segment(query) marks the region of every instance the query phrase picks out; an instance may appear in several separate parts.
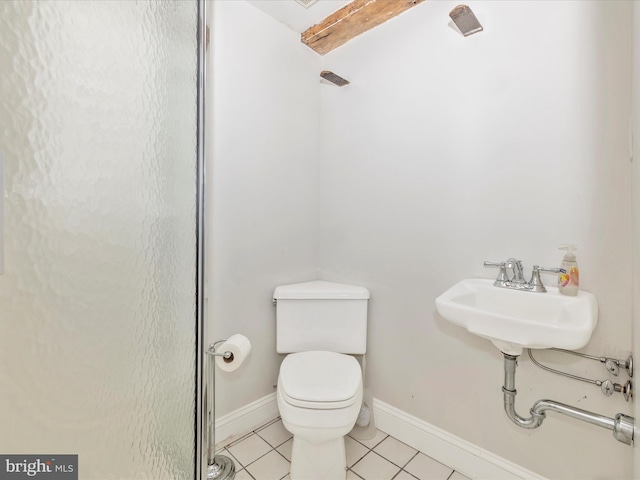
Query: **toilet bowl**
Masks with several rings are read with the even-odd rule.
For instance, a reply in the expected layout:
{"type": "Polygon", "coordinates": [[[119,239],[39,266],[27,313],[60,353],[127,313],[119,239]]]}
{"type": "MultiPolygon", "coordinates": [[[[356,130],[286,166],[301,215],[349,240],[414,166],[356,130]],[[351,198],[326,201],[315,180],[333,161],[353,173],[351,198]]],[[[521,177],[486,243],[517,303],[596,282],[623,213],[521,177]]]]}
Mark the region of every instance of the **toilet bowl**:
{"type": "Polygon", "coordinates": [[[278,380],[277,401],[284,427],[294,435],[290,476],[291,480],[344,480],[346,476],[346,459],[344,437],[354,426],[362,403],[363,390],[361,369],[356,359],[348,355],[326,351],[310,351],[290,354],[283,360],[278,380]]]}

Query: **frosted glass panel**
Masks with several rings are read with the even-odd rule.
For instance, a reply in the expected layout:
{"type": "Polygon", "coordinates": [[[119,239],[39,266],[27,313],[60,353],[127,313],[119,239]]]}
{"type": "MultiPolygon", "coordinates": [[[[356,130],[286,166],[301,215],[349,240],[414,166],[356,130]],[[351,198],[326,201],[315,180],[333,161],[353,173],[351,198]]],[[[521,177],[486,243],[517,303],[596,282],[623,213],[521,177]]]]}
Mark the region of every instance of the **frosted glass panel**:
{"type": "Polygon", "coordinates": [[[0,2],[0,146],[5,162],[4,197],[5,267],[0,282],[0,453],[45,454],[78,454],[80,479],[193,479],[195,467],[196,235],[197,1],[9,1],[0,2]]]}

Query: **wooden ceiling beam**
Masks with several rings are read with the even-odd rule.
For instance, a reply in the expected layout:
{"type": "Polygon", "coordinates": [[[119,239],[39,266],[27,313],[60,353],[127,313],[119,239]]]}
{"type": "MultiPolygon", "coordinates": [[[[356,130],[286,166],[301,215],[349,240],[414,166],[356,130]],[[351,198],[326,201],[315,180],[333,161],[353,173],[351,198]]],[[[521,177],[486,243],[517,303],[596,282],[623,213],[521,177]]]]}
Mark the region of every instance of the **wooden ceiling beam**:
{"type": "Polygon", "coordinates": [[[323,55],[342,45],[351,39],[381,24],[407,10],[423,2],[425,0],[355,0],[329,16],[319,23],[311,27],[301,34],[301,41],[318,53],[323,55]]]}

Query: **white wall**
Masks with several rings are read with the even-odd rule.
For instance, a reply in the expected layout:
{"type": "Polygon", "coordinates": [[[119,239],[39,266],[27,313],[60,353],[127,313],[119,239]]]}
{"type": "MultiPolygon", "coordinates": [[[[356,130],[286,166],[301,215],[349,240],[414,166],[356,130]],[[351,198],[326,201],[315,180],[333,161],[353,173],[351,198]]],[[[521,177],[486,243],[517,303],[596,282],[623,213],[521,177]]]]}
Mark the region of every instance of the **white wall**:
{"type": "MultiPolygon", "coordinates": [[[[525,431],[510,423],[502,411],[502,356],[489,342],[475,337],[437,317],[433,299],[460,278],[474,276],[492,277],[497,272],[483,269],[482,262],[516,256],[530,265],[558,266],[562,255],[556,248],[559,243],[577,242],[583,288],[597,295],[600,305],[600,321],[586,352],[625,358],[631,348],[631,171],[626,144],[630,111],[631,3],[624,2],[470,2],[486,31],[465,39],[448,26],[448,12],[457,2],[426,2],[321,58],[299,43],[298,36],[243,1],[213,1],[212,45],[213,123],[209,125],[213,147],[210,275],[212,340],[240,332],[250,337],[255,350],[243,369],[229,376],[218,372],[218,417],[272,392],[281,358],[275,353],[274,318],[270,300],[273,286],[316,277],[364,285],[372,291],[367,379],[375,397],[549,478],[632,478],[632,449],[614,440],[611,432],[552,414],[538,431],[525,431]],[[325,67],[353,82],[346,88],[318,84],[318,72],[325,67]]],[[[523,356],[518,371],[518,411],[525,416],[534,400],[548,397],[607,415],[633,412],[620,396],[604,398],[597,388],[542,372],[523,356]]],[[[601,379],[607,376],[600,364],[541,352],[539,358],[575,373],[601,379]]]]}
{"type": "MultiPolygon", "coordinates": [[[[495,277],[496,271],[483,268],[483,261],[519,257],[529,271],[532,265],[558,266],[562,257],[558,244],[577,243],[582,287],[598,296],[601,320],[585,352],[625,357],[631,349],[631,194],[627,136],[630,111],[630,2],[468,2],[486,29],[466,39],[449,27],[448,13],[457,1],[425,2],[323,57],[323,66],[353,82],[343,89],[322,85],[322,127],[320,265],[322,278],[365,285],[371,290],[368,381],[375,397],[549,478],[631,478],[633,449],[615,441],[609,431],[551,414],[539,430],[529,432],[509,423],[502,406],[503,357],[490,343],[444,321],[435,312],[434,299],[456,281],[472,276],[495,277]]],[[[517,377],[519,412],[525,416],[535,399],[550,398],[607,415],[633,412],[619,395],[605,399],[598,388],[543,372],[522,356],[517,377]]],[[[538,358],[571,371],[602,379],[608,376],[600,364],[542,351],[538,358]]]]}
{"type": "Polygon", "coordinates": [[[217,417],[273,392],[280,360],[275,351],[275,317],[271,297],[274,286],[315,278],[317,266],[318,190],[317,169],[319,134],[318,58],[298,41],[298,36],[246,2],[232,1],[212,1],[210,81],[209,128],[212,159],[209,177],[210,232],[209,267],[209,316],[212,324],[210,340],[225,338],[235,333],[242,333],[252,341],[253,353],[242,368],[230,374],[217,371],[217,417]]]}

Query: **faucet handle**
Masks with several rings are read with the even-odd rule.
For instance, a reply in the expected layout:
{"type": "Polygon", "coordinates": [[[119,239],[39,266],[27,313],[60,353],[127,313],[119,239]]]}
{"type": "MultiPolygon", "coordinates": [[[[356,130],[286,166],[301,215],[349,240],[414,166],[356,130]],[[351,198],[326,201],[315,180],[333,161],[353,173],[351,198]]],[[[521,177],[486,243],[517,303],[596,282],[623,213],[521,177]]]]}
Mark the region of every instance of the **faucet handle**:
{"type": "Polygon", "coordinates": [[[531,291],[538,292],[546,292],[546,289],[540,278],[540,272],[553,273],[557,273],[561,272],[559,268],[540,267],[538,265],[534,265],[532,271],[532,275],[531,279],[529,283],[531,291]]]}
{"type": "Polygon", "coordinates": [[[506,271],[506,266],[505,262],[495,262],[485,261],[483,266],[498,267],[499,269],[498,276],[494,282],[494,286],[505,287],[509,281],[506,271]]]}
{"type": "Polygon", "coordinates": [[[484,261],[484,266],[487,266],[500,267],[504,266],[505,262],[496,262],[484,261]]]}

